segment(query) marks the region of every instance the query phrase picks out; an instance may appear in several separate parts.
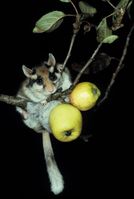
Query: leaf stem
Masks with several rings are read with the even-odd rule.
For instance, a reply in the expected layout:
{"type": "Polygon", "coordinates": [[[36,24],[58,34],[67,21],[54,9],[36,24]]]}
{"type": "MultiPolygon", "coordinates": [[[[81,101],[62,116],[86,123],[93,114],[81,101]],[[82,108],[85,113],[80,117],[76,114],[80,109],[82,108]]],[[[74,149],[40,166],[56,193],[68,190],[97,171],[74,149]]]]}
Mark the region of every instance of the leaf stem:
{"type": "Polygon", "coordinates": [[[73,0],[70,0],[70,2],[72,5],[77,15],[79,15],[79,13],[76,7],[72,1],[73,0]]]}

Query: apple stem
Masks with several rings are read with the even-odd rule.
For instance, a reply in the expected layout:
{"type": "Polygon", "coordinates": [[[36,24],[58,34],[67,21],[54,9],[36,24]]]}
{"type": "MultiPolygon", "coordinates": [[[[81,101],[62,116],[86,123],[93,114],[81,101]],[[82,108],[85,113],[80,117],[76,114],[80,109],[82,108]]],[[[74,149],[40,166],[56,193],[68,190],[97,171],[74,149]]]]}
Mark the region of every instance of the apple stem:
{"type": "Polygon", "coordinates": [[[64,182],[63,177],[59,169],[55,159],[53,150],[50,138],[50,133],[44,130],[44,132],[42,134],[43,143],[43,147],[45,158],[47,170],[51,186],[51,191],[56,195],[62,192],[64,188],[64,182]]]}
{"type": "Polygon", "coordinates": [[[66,131],[65,134],[66,136],[70,136],[72,134],[71,129],[70,131],[66,131]]]}

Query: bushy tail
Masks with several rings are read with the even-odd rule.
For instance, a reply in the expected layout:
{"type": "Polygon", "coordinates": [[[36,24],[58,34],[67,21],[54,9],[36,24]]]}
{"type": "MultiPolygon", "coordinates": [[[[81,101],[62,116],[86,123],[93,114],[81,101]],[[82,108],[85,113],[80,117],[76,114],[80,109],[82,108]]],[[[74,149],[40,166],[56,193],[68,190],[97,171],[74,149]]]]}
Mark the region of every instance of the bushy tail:
{"type": "Polygon", "coordinates": [[[50,135],[46,130],[43,134],[43,146],[45,157],[47,170],[51,186],[51,191],[55,194],[57,195],[58,194],[62,192],[64,188],[64,182],[62,174],[61,174],[59,169],[55,160],[53,149],[51,144],[50,135]]]}

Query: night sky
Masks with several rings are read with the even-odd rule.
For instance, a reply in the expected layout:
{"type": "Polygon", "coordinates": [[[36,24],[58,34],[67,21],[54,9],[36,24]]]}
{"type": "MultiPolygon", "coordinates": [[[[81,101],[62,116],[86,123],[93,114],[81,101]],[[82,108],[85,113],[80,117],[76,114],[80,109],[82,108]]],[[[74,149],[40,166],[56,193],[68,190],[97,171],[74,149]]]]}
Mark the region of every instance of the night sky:
{"type": "MultiPolygon", "coordinates": [[[[91,135],[88,142],[84,142],[81,138],[69,143],[64,143],[57,141],[52,135],[51,137],[56,159],[65,181],[65,190],[58,196],[54,196],[50,191],[49,183],[43,153],[41,135],[27,128],[23,123],[19,114],[15,111],[15,107],[0,102],[0,133],[1,137],[0,142],[0,192],[4,194],[1,198],[9,198],[28,199],[63,198],[61,199],[81,196],[81,198],[96,198],[96,194],[102,197],[118,196],[128,194],[127,185],[131,190],[131,184],[129,184],[129,178],[131,174],[131,150],[132,152],[131,136],[133,132],[132,119],[132,110],[133,104],[132,100],[133,90],[132,85],[134,80],[130,76],[134,63],[133,59],[134,51],[134,42],[131,40],[127,55],[124,62],[124,66],[120,72],[112,88],[108,98],[100,107],[82,113],[83,115],[83,135],[91,135]]],[[[36,34],[32,33],[36,21],[44,14],[53,10],[64,10],[64,12],[73,11],[71,6],[57,1],[49,0],[29,0],[31,1],[6,2],[1,7],[1,31],[0,43],[1,53],[0,93],[10,95],[15,95],[19,87],[20,83],[25,79],[21,69],[22,63],[31,68],[36,65],[47,59],[49,52],[53,53],[59,62],[64,61],[68,48],[72,32],[72,27],[68,18],[56,31],[50,33],[36,34]]],[[[72,52],[71,62],[82,62],[88,59],[93,52],[97,44],[95,40],[95,29],[85,35],[80,32],[72,52]]],[[[109,67],[100,72],[83,75],[80,81],[92,81],[99,87],[103,94],[118,63],[114,59],[109,67]]],[[[116,32],[121,36],[116,42],[111,45],[103,45],[101,51],[119,59],[121,56],[126,37],[132,24],[129,18],[125,16],[125,26],[116,32]]],[[[96,23],[109,7],[102,6],[102,2],[98,0],[96,6],[99,11],[95,19],[91,19],[92,23],[96,23]]],[[[73,79],[78,73],[71,68],[73,79]]]]}

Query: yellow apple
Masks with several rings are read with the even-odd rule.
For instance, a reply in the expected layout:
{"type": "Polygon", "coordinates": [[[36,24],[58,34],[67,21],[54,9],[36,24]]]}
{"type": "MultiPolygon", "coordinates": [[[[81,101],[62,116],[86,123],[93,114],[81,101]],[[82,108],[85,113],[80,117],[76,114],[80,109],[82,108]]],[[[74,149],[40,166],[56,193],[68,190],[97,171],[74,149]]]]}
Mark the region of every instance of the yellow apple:
{"type": "Polygon", "coordinates": [[[70,103],[76,107],[80,110],[82,111],[86,111],[90,109],[94,106],[95,106],[96,103],[101,93],[97,86],[94,84],[90,82],[80,82],[82,83],[78,83],[69,96],[70,103]]]}
{"type": "Polygon", "coordinates": [[[82,117],[81,113],[77,108],[70,104],[62,103],[64,104],[60,104],[53,108],[51,112],[50,111],[49,122],[50,128],[52,133],[57,140],[64,142],[69,142],[74,140],[79,137],[80,133],[81,135],[82,125],[82,117]]]}

